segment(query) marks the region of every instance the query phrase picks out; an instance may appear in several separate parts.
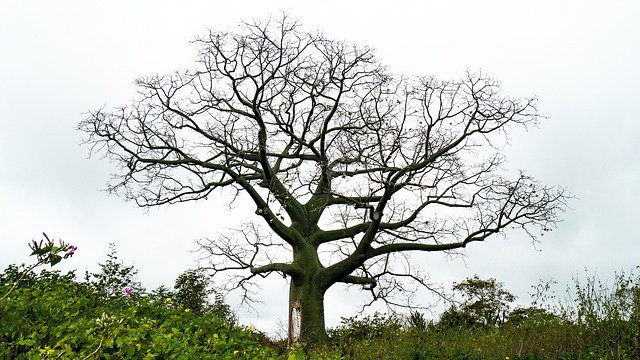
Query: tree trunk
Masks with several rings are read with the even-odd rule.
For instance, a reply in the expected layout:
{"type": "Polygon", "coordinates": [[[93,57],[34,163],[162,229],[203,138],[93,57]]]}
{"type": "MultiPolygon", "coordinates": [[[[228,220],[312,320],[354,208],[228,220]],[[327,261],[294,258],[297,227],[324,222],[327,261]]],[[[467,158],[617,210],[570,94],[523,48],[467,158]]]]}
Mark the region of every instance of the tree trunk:
{"type": "Polygon", "coordinates": [[[292,279],[290,284],[289,305],[289,328],[288,334],[289,346],[295,345],[301,342],[307,344],[317,343],[327,339],[327,334],[325,329],[324,306],[324,298],[325,290],[313,284],[312,280],[305,278],[296,280],[292,279]]]}

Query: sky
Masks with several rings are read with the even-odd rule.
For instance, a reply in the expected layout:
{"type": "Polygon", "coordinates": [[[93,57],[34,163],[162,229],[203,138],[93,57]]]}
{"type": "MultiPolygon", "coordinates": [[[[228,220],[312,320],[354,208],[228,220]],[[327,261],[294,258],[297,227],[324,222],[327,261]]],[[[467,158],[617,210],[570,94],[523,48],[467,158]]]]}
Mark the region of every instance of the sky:
{"type": "MultiPolygon", "coordinates": [[[[500,81],[503,94],[519,98],[537,95],[540,113],[546,116],[537,127],[511,132],[509,146],[503,149],[509,169],[526,171],[546,184],[565,187],[574,197],[558,229],[546,235],[535,247],[522,233],[511,233],[469,246],[461,257],[435,254],[414,257],[414,263],[430,276],[431,282],[448,287],[473,275],[497,279],[526,305],[532,285],[543,279],[556,279],[560,289],[585,270],[609,282],[615,272],[640,266],[640,246],[636,228],[640,222],[640,120],[637,109],[640,99],[640,3],[634,0],[586,1],[568,0],[414,1],[253,1],[230,2],[208,1],[34,1],[1,0],[0,5],[0,250],[0,270],[13,263],[30,262],[27,242],[42,238],[41,232],[78,246],[76,255],[59,266],[60,270],[96,271],[114,242],[121,261],[139,270],[139,279],[149,290],[161,285],[171,286],[178,273],[198,265],[195,241],[241,223],[252,209],[240,203],[230,211],[223,197],[144,210],[104,191],[114,164],[97,156],[89,158],[82,134],[75,128],[90,110],[127,104],[136,96],[134,80],[144,75],[165,74],[192,66],[197,48],[189,42],[210,29],[233,29],[239,22],[286,12],[311,30],[319,29],[330,37],[375,48],[379,60],[393,73],[456,79],[468,70],[480,71],[500,81]]],[[[270,333],[282,333],[287,314],[287,282],[275,279],[265,282],[259,293],[265,302],[251,311],[239,309],[240,322],[270,333]]],[[[353,316],[366,297],[354,289],[335,286],[326,295],[327,325],[337,326],[341,317],[353,316]]],[[[227,299],[235,307],[235,298],[227,299]]]]}

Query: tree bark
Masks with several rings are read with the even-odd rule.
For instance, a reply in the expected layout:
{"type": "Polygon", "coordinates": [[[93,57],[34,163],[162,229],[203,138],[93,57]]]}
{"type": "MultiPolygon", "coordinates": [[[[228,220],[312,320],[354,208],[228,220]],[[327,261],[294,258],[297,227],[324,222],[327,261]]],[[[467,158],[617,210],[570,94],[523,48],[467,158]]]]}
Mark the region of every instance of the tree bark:
{"type": "Polygon", "coordinates": [[[314,284],[312,280],[304,276],[302,279],[292,279],[290,284],[289,305],[289,346],[295,345],[301,341],[307,343],[317,343],[327,339],[327,334],[325,328],[324,303],[324,298],[325,290],[319,286],[314,284]]]}

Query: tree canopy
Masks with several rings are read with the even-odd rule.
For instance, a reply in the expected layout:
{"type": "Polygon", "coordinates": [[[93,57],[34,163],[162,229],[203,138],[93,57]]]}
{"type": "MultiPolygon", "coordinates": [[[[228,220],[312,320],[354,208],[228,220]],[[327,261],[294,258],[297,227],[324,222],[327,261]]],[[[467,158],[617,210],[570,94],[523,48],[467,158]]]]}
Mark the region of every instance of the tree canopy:
{"type": "Polygon", "coordinates": [[[300,25],[284,16],[280,19],[244,23],[237,32],[213,31],[195,41],[200,50],[194,67],[188,70],[138,79],[139,98],[129,106],[93,111],[78,127],[88,134],[87,142],[93,149],[120,165],[110,184],[110,190],[145,207],[205,199],[224,188],[231,202],[245,195],[256,205],[256,219],[234,233],[200,243],[212,257],[210,268],[213,272],[234,271],[235,280],[230,287],[248,290],[252,281],[276,271],[291,279],[290,314],[295,319],[300,311],[302,338],[311,339],[324,336],[323,295],[328,288],[338,282],[362,285],[374,298],[400,305],[391,295],[404,289],[403,280],[410,279],[428,285],[404,254],[409,251],[435,252],[459,249],[510,228],[521,228],[533,239],[554,227],[567,198],[563,189],[543,185],[524,172],[512,178],[505,176],[498,147],[511,126],[527,126],[538,121],[535,98],[520,100],[500,95],[498,83],[485,75],[469,72],[458,81],[444,81],[431,77],[394,75],[378,62],[372,49],[330,39],[321,33],[303,31],[300,25]]]}

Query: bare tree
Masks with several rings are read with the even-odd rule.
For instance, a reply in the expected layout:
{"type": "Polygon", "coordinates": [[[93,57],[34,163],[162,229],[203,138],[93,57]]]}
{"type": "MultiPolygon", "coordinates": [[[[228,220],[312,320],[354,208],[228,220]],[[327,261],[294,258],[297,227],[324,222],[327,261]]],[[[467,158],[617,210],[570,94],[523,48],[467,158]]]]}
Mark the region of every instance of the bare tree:
{"type": "Polygon", "coordinates": [[[428,285],[405,256],[407,252],[451,251],[485,239],[508,228],[522,228],[534,241],[539,233],[553,228],[566,201],[564,190],[545,186],[523,173],[513,179],[503,178],[496,146],[512,124],[524,126],[538,121],[535,99],[517,100],[500,96],[496,81],[470,72],[460,81],[440,81],[430,77],[393,76],[377,61],[371,49],[329,39],[319,33],[302,31],[297,23],[284,17],[278,21],[244,23],[238,33],[212,32],[196,41],[200,50],[196,65],[192,70],[137,80],[141,98],[130,105],[107,111],[100,108],[79,124],[94,152],[101,153],[121,165],[109,188],[144,207],[204,199],[221,187],[229,191],[231,202],[244,193],[256,204],[255,213],[269,232],[261,232],[257,223],[250,223],[233,235],[200,243],[212,255],[211,268],[215,272],[232,271],[240,277],[232,285],[248,291],[250,282],[274,272],[290,278],[289,306],[291,335],[310,343],[325,338],[324,293],[337,282],[360,285],[378,299],[394,302],[392,294],[403,289],[405,279],[428,285]],[[283,248],[288,258],[281,258],[283,248]]]}

